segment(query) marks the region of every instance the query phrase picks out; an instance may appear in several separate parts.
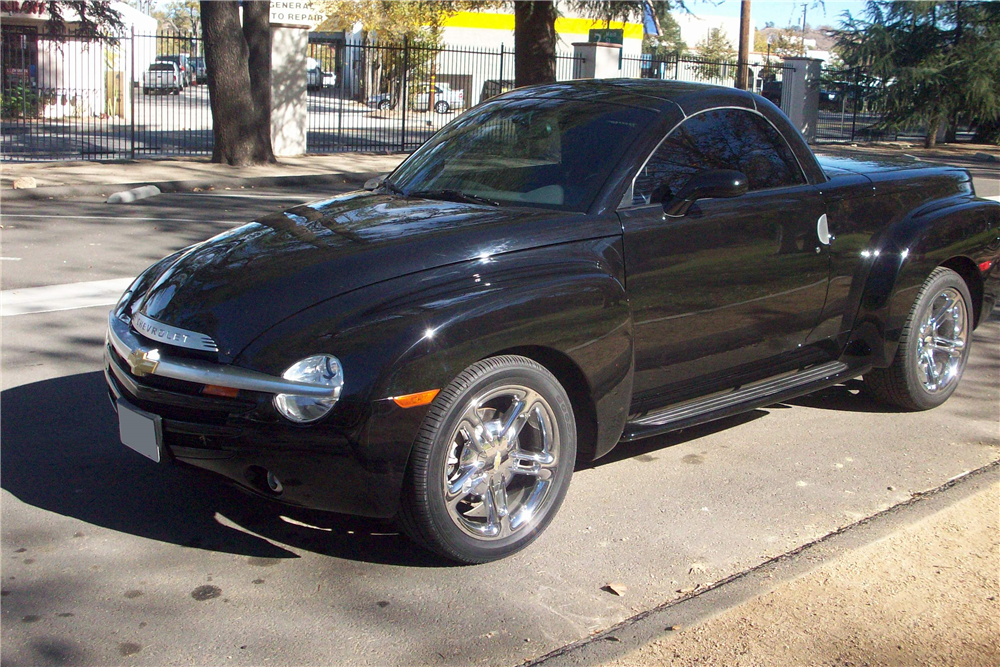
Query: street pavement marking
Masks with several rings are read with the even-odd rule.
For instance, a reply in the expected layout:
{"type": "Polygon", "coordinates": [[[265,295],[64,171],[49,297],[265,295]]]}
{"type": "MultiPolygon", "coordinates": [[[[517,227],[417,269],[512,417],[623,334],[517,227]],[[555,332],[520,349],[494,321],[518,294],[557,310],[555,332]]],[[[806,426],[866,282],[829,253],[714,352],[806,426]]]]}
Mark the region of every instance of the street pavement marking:
{"type": "Polygon", "coordinates": [[[21,261],[22,259],[23,258],[17,257],[0,257],[0,261],[21,261]]]}
{"type": "Polygon", "coordinates": [[[112,279],[0,291],[0,317],[4,317],[69,310],[99,306],[114,305],[135,278],[118,278],[112,279]]]}
{"type": "Polygon", "coordinates": [[[995,195],[997,196],[990,196],[982,197],[982,198],[995,201],[1000,202],[1000,195],[995,195]]]}

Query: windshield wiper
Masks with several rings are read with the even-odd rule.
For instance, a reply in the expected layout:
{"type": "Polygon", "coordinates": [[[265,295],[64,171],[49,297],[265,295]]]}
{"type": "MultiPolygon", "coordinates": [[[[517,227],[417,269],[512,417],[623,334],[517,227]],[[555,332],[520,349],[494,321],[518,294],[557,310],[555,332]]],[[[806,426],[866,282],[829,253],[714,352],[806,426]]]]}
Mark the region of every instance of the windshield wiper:
{"type": "Polygon", "coordinates": [[[493,206],[500,206],[500,202],[484,197],[467,193],[454,189],[440,189],[436,190],[430,190],[414,191],[407,194],[411,197],[419,197],[433,199],[442,199],[462,202],[482,204],[493,206]]]}
{"type": "Polygon", "coordinates": [[[381,186],[387,189],[390,193],[406,196],[406,194],[404,190],[398,186],[386,180],[382,182],[381,186]]]}

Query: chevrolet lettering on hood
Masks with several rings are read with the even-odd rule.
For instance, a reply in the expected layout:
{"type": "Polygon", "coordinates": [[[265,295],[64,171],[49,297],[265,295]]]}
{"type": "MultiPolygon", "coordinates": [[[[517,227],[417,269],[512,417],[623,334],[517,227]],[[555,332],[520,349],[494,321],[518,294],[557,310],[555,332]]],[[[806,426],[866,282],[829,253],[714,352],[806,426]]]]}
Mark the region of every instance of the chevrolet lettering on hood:
{"type": "Polygon", "coordinates": [[[132,316],[132,326],[139,332],[151,339],[163,341],[179,347],[212,352],[218,352],[217,345],[211,337],[199,333],[160,323],[151,319],[140,313],[132,316]]]}
{"type": "MultiPolygon", "coordinates": [[[[263,211],[253,221],[165,257],[138,276],[109,316],[105,372],[123,444],[152,460],[204,470],[263,497],[306,508],[394,520],[414,542],[454,562],[480,563],[505,557],[533,543],[557,514],[576,469],[634,441],[780,403],[860,377],[867,391],[843,401],[881,401],[905,410],[932,410],[955,392],[969,357],[973,329],[991,313],[1000,291],[1000,203],[977,198],[967,170],[924,163],[818,159],[778,107],[752,92],[683,82],[611,79],[571,81],[516,89],[476,105],[435,134],[391,173],[350,191],[280,211],[263,211]]],[[[690,492],[665,482],[662,491],[670,503],[690,492]]],[[[594,537],[578,535],[579,549],[599,549],[594,537]]]]}

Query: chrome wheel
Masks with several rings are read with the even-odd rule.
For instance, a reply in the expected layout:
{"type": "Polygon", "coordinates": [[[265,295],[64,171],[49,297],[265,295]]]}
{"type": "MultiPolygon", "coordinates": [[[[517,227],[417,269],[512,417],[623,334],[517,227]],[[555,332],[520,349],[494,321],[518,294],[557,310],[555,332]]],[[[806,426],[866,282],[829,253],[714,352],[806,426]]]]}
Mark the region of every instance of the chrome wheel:
{"type": "Polygon", "coordinates": [[[929,393],[934,394],[948,389],[959,377],[964,364],[964,351],[968,341],[968,314],[964,297],[954,288],[948,287],[934,297],[921,322],[917,347],[917,371],[922,386],[929,393]]]}
{"type": "Polygon", "coordinates": [[[450,438],[450,446],[442,482],[445,502],[450,518],[467,535],[480,539],[502,539],[528,529],[551,501],[552,478],[560,462],[559,455],[560,436],[552,407],[540,394],[524,386],[506,385],[481,393],[467,403],[450,438]]]}
{"type": "Polygon", "coordinates": [[[864,386],[872,396],[886,403],[908,410],[928,410],[943,404],[957,388],[969,356],[973,323],[973,303],[967,284],[958,273],[948,267],[937,267],[929,275],[912,306],[900,334],[898,347],[890,365],[884,368],[875,368],[864,375],[864,386]]]}
{"type": "Polygon", "coordinates": [[[554,518],[568,490],[576,460],[576,423],[570,397],[553,374],[534,360],[519,355],[500,355],[480,360],[465,369],[440,392],[428,410],[412,448],[398,514],[400,526],[412,540],[450,559],[466,563],[482,563],[506,557],[534,542],[554,518]]]}

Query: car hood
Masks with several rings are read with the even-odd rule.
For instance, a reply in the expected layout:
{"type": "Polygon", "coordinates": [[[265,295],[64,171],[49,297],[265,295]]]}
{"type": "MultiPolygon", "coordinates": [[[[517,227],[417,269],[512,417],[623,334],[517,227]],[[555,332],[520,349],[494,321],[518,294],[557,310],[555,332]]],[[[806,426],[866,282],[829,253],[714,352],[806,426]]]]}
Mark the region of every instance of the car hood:
{"type": "Polygon", "coordinates": [[[133,302],[132,310],[163,324],[212,336],[218,346],[220,361],[233,360],[246,345],[270,327],[312,305],[365,286],[452,263],[486,258],[495,254],[615,232],[609,220],[599,230],[587,216],[522,208],[498,207],[403,197],[362,191],[354,192],[269,215],[184,250],[149,279],[150,287],[133,302]]]}

